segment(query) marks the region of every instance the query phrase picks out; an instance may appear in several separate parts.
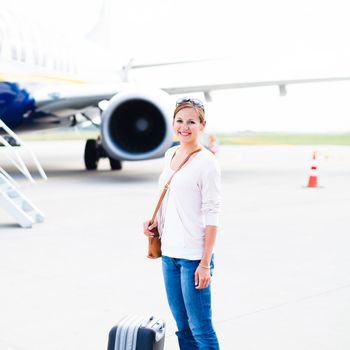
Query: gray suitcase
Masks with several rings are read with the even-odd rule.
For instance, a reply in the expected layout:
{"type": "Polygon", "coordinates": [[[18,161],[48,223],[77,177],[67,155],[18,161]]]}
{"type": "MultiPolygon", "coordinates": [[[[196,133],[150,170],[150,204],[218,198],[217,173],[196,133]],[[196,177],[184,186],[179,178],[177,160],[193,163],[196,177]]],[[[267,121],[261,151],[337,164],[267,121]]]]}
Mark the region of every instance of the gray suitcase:
{"type": "Polygon", "coordinates": [[[112,328],[109,333],[108,347],[107,350],[164,350],[165,332],[165,323],[164,321],[153,316],[144,317],[136,316],[128,316],[120,320],[117,325],[112,328]]]}

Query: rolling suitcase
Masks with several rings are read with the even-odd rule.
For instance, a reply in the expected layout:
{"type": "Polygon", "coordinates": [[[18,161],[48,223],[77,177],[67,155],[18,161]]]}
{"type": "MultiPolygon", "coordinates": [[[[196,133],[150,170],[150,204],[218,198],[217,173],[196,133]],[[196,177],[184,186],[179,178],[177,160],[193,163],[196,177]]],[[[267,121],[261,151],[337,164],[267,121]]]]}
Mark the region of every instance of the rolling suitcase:
{"type": "Polygon", "coordinates": [[[107,350],[163,350],[165,338],[165,323],[163,320],[150,316],[146,317],[134,316],[127,316],[117,323],[118,324],[111,329],[109,333],[108,346],[107,350]]]}

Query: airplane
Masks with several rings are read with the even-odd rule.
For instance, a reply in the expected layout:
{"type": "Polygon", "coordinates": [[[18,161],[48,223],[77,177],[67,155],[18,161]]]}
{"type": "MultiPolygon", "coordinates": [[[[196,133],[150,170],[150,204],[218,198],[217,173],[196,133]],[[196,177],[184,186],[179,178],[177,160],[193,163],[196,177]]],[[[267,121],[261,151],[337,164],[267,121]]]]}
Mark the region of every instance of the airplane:
{"type": "Polygon", "coordinates": [[[236,82],[214,84],[188,85],[169,87],[154,87],[152,83],[148,86],[128,82],[127,75],[130,69],[146,68],[151,66],[187,63],[191,61],[158,63],[149,65],[135,65],[131,62],[123,67],[117,72],[112,61],[105,52],[96,49],[91,44],[77,45],[59,37],[40,29],[35,23],[28,24],[25,19],[8,10],[0,10],[0,118],[11,128],[19,132],[73,126],[85,119],[99,127],[101,135],[96,139],[88,139],[85,146],[84,157],[86,170],[97,170],[99,159],[107,157],[112,170],[121,170],[123,160],[134,161],[152,159],[162,157],[167,149],[173,144],[172,120],[173,102],[172,95],[202,93],[207,101],[211,101],[211,91],[264,86],[277,86],[281,96],[286,96],[286,85],[313,83],[346,81],[349,77],[331,77],[307,79],[236,82]]]}

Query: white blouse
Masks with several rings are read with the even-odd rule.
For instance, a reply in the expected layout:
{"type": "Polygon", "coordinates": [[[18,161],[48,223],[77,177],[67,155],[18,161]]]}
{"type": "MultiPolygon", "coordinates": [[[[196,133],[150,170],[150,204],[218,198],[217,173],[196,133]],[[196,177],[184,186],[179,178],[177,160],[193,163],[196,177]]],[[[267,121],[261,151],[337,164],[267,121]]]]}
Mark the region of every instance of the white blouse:
{"type": "MultiPolygon", "coordinates": [[[[201,151],[192,156],[186,164],[177,172],[172,180],[168,190],[158,214],[158,228],[162,237],[162,254],[170,257],[187,259],[192,260],[199,260],[203,257],[205,228],[206,225],[218,226],[218,216],[220,205],[220,169],[217,160],[213,154],[206,149],[202,149],[201,151]]],[[[165,164],[164,169],[159,178],[159,185],[161,192],[164,186],[174,172],[170,167],[171,160],[178,146],[169,149],[165,155],[165,164]]]]}

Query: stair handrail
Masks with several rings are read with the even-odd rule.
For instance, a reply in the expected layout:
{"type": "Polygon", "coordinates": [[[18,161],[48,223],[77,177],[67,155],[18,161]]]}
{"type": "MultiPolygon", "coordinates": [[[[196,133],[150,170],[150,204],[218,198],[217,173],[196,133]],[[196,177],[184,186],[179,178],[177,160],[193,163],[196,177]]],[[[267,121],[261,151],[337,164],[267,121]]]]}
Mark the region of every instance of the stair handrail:
{"type": "MultiPolygon", "coordinates": [[[[0,142],[12,152],[16,156],[17,160],[13,159],[9,157],[9,159],[16,167],[30,182],[35,183],[35,181],[31,175],[23,160],[17,151],[13,146],[8,143],[4,137],[0,135],[0,142]]],[[[17,144],[21,146],[28,151],[35,164],[37,169],[39,173],[43,179],[47,180],[46,174],[40,164],[38,160],[30,148],[26,145],[23,142],[0,118],[0,127],[6,131],[8,135],[10,135],[17,143],[17,144]]]]}

